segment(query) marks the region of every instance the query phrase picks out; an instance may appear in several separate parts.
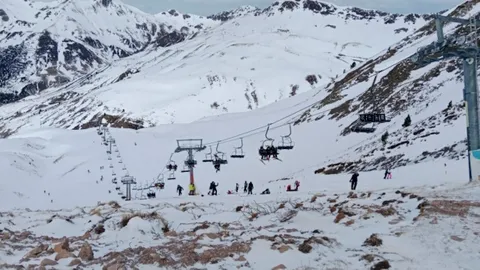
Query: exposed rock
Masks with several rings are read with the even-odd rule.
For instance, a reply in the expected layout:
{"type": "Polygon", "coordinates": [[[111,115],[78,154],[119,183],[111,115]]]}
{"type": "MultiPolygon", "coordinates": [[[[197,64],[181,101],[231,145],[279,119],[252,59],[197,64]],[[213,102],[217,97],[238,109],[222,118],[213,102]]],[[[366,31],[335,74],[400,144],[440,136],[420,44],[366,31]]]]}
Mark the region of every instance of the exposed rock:
{"type": "Polygon", "coordinates": [[[387,260],[382,260],[384,261],[381,261],[377,263],[373,266],[372,265],[371,270],[383,270],[390,269],[391,266],[387,260]]]}
{"type": "Polygon", "coordinates": [[[91,245],[86,242],[82,245],[82,246],[79,252],[78,257],[79,257],[84,261],[89,261],[93,260],[94,256],[94,254],[91,245]]]}
{"type": "Polygon", "coordinates": [[[76,256],[72,253],[68,251],[64,250],[60,250],[55,257],[55,261],[61,260],[62,259],[75,257],[76,256]]]}
{"type": "Polygon", "coordinates": [[[48,250],[48,245],[41,244],[33,249],[24,256],[24,259],[36,258],[42,253],[48,250]]]}
{"type": "Polygon", "coordinates": [[[62,241],[54,246],[54,251],[57,253],[59,253],[63,251],[70,251],[69,240],[68,238],[63,238],[62,241]]]}
{"type": "Polygon", "coordinates": [[[379,238],[378,238],[377,234],[372,234],[371,236],[364,241],[363,246],[381,246],[383,244],[383,240],[379,238]]]}
{"type": "Polygon", "coordinates": [[[241,262],[246,261],[248,260],[242,255],[240,256],[236,259],[234,260],[237,261],[243,261],[241,262]]]}
{"type": "Polygon", "coordinates": [[[283,245],[277,248],[277,250],[281,253],[283,253],[291,249],[290,248],[288,245],[283,245]]]}
{"type": "Polygon", "coordinates": [[[334,221],[335,223],[339,223],[342,219],[346,217],[345,213],[340,211],[337,215],[334,221]]]}
{"type": "Polygon", "coordinates": [[[76,266],[81,264],[81,260],[77,258],[74,259],[70,262],[68,266],[76,266]]]}
{"type": "Polygon", "coordinates": [[[42,266],[48,266],[57,265],[58,263],[56,261],[46,258],[42,260],[40,264],[42,266]]]}
{"type": "Polygon", "coordinates": [[[298,248],[299,251],[303,253],[310,253],[312,249],[312,247],[308,242],[306,239],[298,248]]]}
{"type": "Polygon", "coordinates": [[[284,270],[288,268],[283,264],[280,264],[272,268],[272,270],[284,270]]]}

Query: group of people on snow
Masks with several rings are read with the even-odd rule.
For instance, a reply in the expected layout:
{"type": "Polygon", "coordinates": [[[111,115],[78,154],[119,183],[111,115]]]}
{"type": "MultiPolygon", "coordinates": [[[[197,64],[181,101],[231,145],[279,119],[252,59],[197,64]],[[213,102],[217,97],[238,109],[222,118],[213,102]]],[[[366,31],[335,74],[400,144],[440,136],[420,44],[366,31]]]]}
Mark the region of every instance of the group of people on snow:
{"type": "MultiPolygon", "coordinates": [[[[253,182],[249,182],[245,181],[244,183],[243,190],[244,193],[247,193],[247,195],[253,195],[253,191],[254,187],[253,182]]],[[[359,174],[358,172],[354,172],[350,179],[351,186],[351,190],[356,190],[358,182],[359,174]]],[[[219,184],[213,181],[210,183],[208,195],[217,196],[218,192],[217,188],[219,184]]],[[[300,184],[299,180],[295,180],[293,189],[290,184],[287,185],[286,190],[287,192],[298,191],[300,184]]],[[[194,184],[189,184],[189,195],[195,195],[196,188],[194,184]]],[[[386,169],[384,175],[384,179],[391,179],[392,175],[390,169],[386,169]]],[[[177,184],[177,192],[180,197],[184,188],[177,184]]],[[[261,192],[261,195],[270,194],[270,190],[268,188],[261,192]]],[[[240,186],[236,182],[235,189],[235,193],[238,194],[240,186]]],[[[227,194],[234,194],[233,190],[228,190],[227,194]]]]}

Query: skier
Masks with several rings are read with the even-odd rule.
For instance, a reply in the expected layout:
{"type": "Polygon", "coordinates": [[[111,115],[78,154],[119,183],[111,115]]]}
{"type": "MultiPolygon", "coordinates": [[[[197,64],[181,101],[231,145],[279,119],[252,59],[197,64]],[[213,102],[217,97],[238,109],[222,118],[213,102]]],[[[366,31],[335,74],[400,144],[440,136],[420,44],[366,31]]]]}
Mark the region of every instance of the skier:
{"type": "Polygon", "coordinates": [[[218,182],[216,185],[214,181],[212,181],[210,185],[211,195],[213,196],[217,196],[217,190],[218,182]]]}
{"type": "Polygon", "coordinates": [[[247,193],[248,184],[246,180],[244,183],[244,193],[247,193]]]}
{"type": "Polygon", "coordinates": [[[236,185],[235,192],[238,193],[239,189],[239,185],[237,182],[236,185]]]}
{"type": "Polygon", "coordinates": [[[181,196],[182,195],[183,187],[179,185],[177,185],[177,191],[179,196],[181,196]]]}
{"type": "Polygon", "coordinates": [[[358,177],[359,175],[356,171],[352,176],[350,180],[351,184],[351,190],[356,190],[356,188],[358,181],[358,177]]]}
{"type": "Polygon", "coordinates": [[[251,181],[248,185],[248,194],[246,195],[251,195],[249,194],[253,195],[253,193],[252,192],[254,187],[252,182],[251,181]]]}
{"type": "Polygon", "coordinates": [[[388,167],[386,170],[385,168],[384,179],[387,179],[389,174],[389,172],[388,167]]]}

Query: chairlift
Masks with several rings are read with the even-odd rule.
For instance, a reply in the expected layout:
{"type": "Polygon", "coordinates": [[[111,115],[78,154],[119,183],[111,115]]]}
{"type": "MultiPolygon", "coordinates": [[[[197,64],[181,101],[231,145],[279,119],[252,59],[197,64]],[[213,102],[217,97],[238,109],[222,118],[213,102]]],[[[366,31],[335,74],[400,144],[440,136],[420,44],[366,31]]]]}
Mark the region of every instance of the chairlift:
{"type": "Polygon", "coordinates": [[[120,158],[122,156],[119,154],[118,153],[117,158],[120,158]]]}
{"type": "Polygon", "coordinates": [[[273,158],[278,160],[278,148],[274,146],[274,139],[269,137],[268,136],[269,129],[271,124],[268,124],[265,134],[266,141],[265,139],[262,143],[262,144],[259,149],[259,155],[261,156],[261,160],[262,162],[265,160],[270,160],[270,157],[274,157],[273,158]],[[267,142],[270,142],[270,145],[267,145],[267,142]]]}
{"type": "Polygon", "coordinates": [[[119,163],[123,163],[123,161],[121,159],[117,162],[119,163]]]}
{"type": "Polygon", "coordinates": [[[123,170],[125,171],[126,169],[125,165],[122,169],[123,170]]]}
{"type": "Polygon", "coordinates": [[[289,131],[288,135],[282,136],[281,137],[281,144],[277,146],[277,149],[280,150],[291,150],[294,148],[294,144],[290,136],[291,136],[292,132],[292,127],[290,122],[289,125],[289,131]]]}
{"type": "Polygon", "coordinates": [[[209,146],[210,152],[205,154],[205,159],[201,161],[204,162],[213,162],[213,159],[212,150],[211,146],[209,146]]]}
{"type": "Polygon", "coordinates": [[[126,196],[121,196],[121,199],[126,200],[126,196]]]}
{"type": "Polygon", "coordinates": [[[121,195],[123,195],[123,193],[124,192],[120,191],[116,194],[121,195]]]}
{"type": "Polygon", "coordinates": [[[119,189],[120,191],[120,187],[117,186],[115,189],[118,191],[119,189]]]}
{"type": "Polygon", "coordinates": [[[214,158],[213,162],[212,162],[217,173],[220,171],[221,165],[225,165],[229,163],[228,162],[225,158],[225,153],[220,151],[219,152],[218,146],[219,148],[219,143],[218,141],[216,148],[216,153],[214,154],[214,158]]]}
{"type": "Polygon", "coordinates": [[[108,160],[112,160],[111,156],[108,156],[108,160]]]}
{"type": "Polygon", "coordinates": [[[175,174],[176,173],[172,172],[168,175],[170,176],[166,179],[169,180],[176,180],[175,174]]]}
{"type": "MultiPolygon", "coordinates": [[[[369,113],[364,113],[360,114],[358,120],[356,121],[351,129],[352,132],[361,133],[373,133],[376,129],[376,125],[380,123],[384,123],[389,122],[391,121],[385,117],[387,116],[383,113],[379,113],[377,109],[374,107],[373,111],[369,113]],[[372,124],[372,126],[370,127],[363,127],[368,124],[372,124]]],[[[378,71],[375,76],[371,86],[370,87],[367,91],[373,91],[373,88],[377,79],[378,73],[378,71]]],[[[375,105],[379,103],[375,101],[374,103],[375,105]]]]}
{"type": "Polygon", "coordinates": [[[111,151],[109,150],[106,151],[107,154],[111,154],[111,151]]]}
{"type": "Polygon", "coordinates": [[[111,165],[110,163],[109,168],[113,168],[114,167],[112,163],[111,165]]]}
{"type": "Polygon", "coordinates": [[[117,184],[117,181],[115,177],[113,180],[112,178],[112,183],[115,184],[117,184]]]}
{"type": "Polygon", "coordinates": [[[147,198],[151,199],[156,198],[156,193],[152,191],[149,191],[147,194],[147,198]]]}
{"type": "Polygon", "coordinates": [[[119,149],[117,147],[114,151],[118,153],[119,151],[119,149]]]}
{"type": "Polygon", "coordinates": [[[112,176],[116,176],[115,172],[112,172],[112,176]]]}
{"type": "Polygon", "coordinates": [[[243,158],[245,157],[243,149],[243,138],[240,138],[241,142],[241,145],[239,147],[235,147],[234,149],[234,153],[229,157],[234,158],[243,158]]]}
{"type": "Polygon", "coordinates": [[[173,172],[177,170],[178,166],[172,159],[173,154],[171,154],[169,162],[168,166],[167,164],[166,167],[169,171],[173,171],[173,172]]]}
{"type": "Polygon", "coordinates": [[[182,170],[181,169],[181,173],[185,173],[190,172],[190,168],[188,166],[184,166],[182,170]]]}

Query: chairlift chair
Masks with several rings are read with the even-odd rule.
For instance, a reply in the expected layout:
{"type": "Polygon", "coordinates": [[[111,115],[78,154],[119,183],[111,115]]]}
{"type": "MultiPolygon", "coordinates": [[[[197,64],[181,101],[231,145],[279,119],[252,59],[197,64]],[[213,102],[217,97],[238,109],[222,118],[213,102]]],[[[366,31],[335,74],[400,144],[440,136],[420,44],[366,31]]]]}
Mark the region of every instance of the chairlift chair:
{"type": "Polygon", "coordinates": [[[119,149],[117,147],[114,151],[118,153],[119,151],[119,149]]]}
{"type": "Polygon", "coordinates": [[[265,139],[262,143],[261,147],[259,149],[259,154],[261,157],[261,161],[265,160],[269,160],[272,155],[273,157],[273,158],[278,160],[278,148],[274,146],[274,139],[268,137],[269,127],[270,129],[270,124],[268,124],[265,135],[265,139]],[[267,145],[267,142],[270,142],[270,145],[267,145]]]}
{"type": "Polygon", "coordinates": [[[225,153],[220,151],[219,150],[219,143],[218,141],[216,148],[216,153],[214,154],[214,158],[213,162],[215,166],[215,164],[223,165],[228,164],[228,162],[225,158],[225,153]]]}
{"type": "Polygon", "coordinates": [[[108,160],[112,160],[111,156],[108,156],[108,160]]]}
{"type": "Polygon", "coordinates": [[[212,150],[211,146],[209,146],[210,152],[205,154],[205,159],[201,161],[204,162],[213,162],[212,150]]]}
{"type": "Polygon", "coordinates": [[[117,158],[120,158],[122,156],[119,154],[118,153],[117,158]]]}
{"type": "Polygon", "coordinates": [[[120,187],[117,186],[115,189],[118,191],[119,189],[120,191],[120,187]]]}
{"type": "Polygon", "coordinates": [[[121,159],[117,162],[119,163],[123,163],[123,161],[121,159]]]}
{"type": "Polygon", "coordinates": [[[168,175],[170,176],[166,179],[169,180],[176,180],[175,174],[176,173],[172,172],[168,175]]]}
{"type": "Polygon", "coordinates": [[[111,165],[110,163],[109,168],[113,168],[114,167],[112,163],[111,165]]]}
{"type": "Polygon", "coordinates": [[[243,158],[245,157],[243,149],[243,138],[240,138],[241,142],[241,145],[239,147],[235,147],[234,149],[234,153],[229,157],[234,158],[243,158]]]}
{"type": "Polygon", "coordinates": [[[190,172],[190,168],[188,166],[184,166],[182,170],[181,169],[181,173],[185,173],[190,172]]]}
{"type": "Polygon", "coordinates": [[[121,196],[121,199],[126,200],[126,196],[121,196]]]}
{"type": "Polygon", "coordinates": [[[147,193],[147,197],[150,199],[155,198],[156,197],[156,193],[152,191],[151,191],[147,193]]]}
{"type": "Polygon", "coordinates": [[[124,192],[120,191],[119,190],[118,195],[123,195],[123,193],[124,192]]]}
{"type": "Polygon", "coordinates": [[[170,158],[174,155],[172,154],[170,157],[169,164],[166,165],[166,168],[170,171],[176,171],[178,167],[176,163],[170,158]]]}
{"type": "Polygon", "coordinates": [[[112,176],[116,176],[115,172],[112,172],[112,176]]]}
{"type": "Polygon", "coordinates": [[[281,144],[277,146],[277,149],[280,150],[291,150],[294,148],[294,144],[291,138],[292,130],[291,123],[289,123],[289,133],[286,135],[285,136],[281,136],[281,144]]]}

